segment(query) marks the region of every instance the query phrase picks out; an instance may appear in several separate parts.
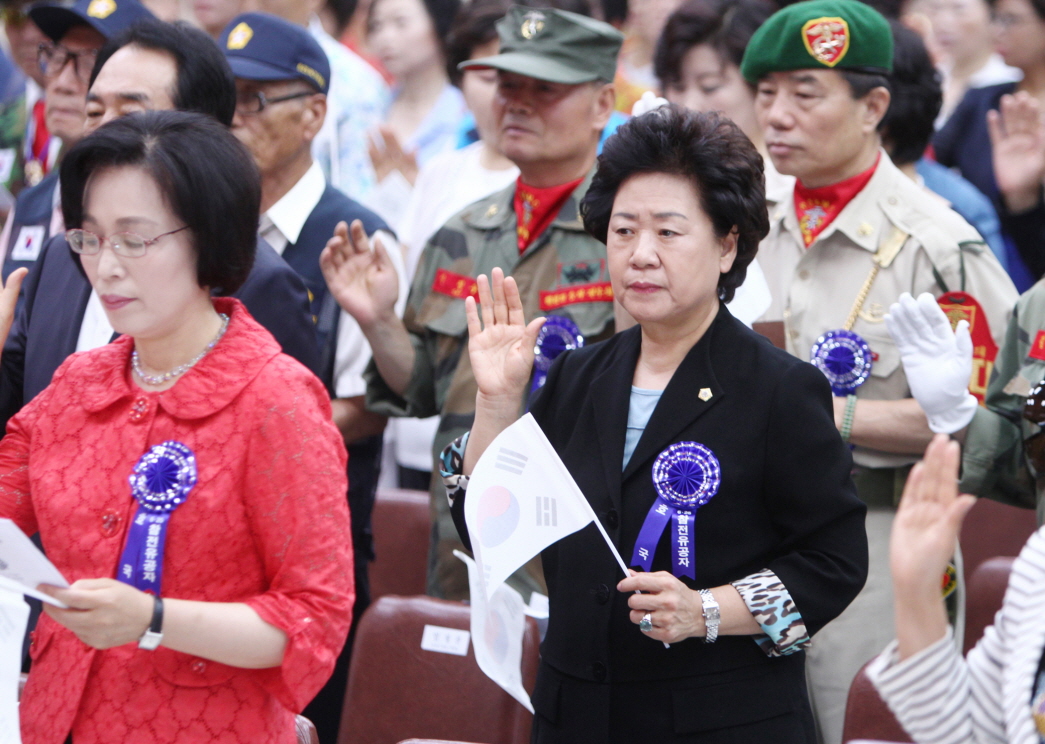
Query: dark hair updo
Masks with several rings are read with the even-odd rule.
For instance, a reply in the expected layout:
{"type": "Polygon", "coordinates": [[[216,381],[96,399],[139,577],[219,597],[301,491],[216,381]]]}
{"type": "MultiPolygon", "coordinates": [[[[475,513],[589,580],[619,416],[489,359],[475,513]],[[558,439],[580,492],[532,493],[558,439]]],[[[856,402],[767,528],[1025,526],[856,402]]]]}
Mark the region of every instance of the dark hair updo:
{"type": "Polygon", "coordinates": [[[722,238],[737,231],[737,254],[731,269],[719,277],[718,292],[721,301],[729,302],[745,279],[747,267],[755,257],[759,243],[768,234],[769,226],[762,158],[752,143],[732,121],[717,113],[699,113],[671,104],[625,122],[607,141],[598,160],[598,169],[580,206],[585,228],[596,239],[605,244],[613,205],[620,186],[632,176],[649,173],[663,173],[681,177],[692,183],[717,237],[722,238]]]}

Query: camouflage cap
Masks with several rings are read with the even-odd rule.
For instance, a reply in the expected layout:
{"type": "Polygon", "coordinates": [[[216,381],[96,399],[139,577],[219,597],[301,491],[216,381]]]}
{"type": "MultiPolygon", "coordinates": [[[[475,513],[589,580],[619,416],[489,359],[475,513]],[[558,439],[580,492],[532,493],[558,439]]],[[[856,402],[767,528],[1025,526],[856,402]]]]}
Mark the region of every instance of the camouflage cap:
{"type": "Polygon", "coordinates": [[[617,58],[624,36],[608,24],[571,12],[554,9],[534,9],[521,6],[513,6],[497,25],[501,47],[497,55],[463,62],[458,66],[460,70],[483,68],[493,68],[551,82],[570,84],[578,84],[598,80],[613,81],[616,72],[617,58]]]}
{"type": "Polygon", "coordinates": [[[888,74],[892,69],[893,39],[888,21],[877,11],[859,0],[809,0],[788,6],[774,14],[758,29],[749,42],[741,64],[741,73],[748,82],[755,83],[767,73],[805,69],[840,69],[888,74]]]}

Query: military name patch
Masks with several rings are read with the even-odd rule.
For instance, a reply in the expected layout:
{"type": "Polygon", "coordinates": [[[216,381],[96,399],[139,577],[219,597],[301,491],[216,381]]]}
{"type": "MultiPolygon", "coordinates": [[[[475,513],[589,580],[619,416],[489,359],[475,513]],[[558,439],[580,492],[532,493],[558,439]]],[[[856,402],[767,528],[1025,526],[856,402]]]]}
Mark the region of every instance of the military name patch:
{"type": "Polygon", "coordinates": [[[1039,330],[1029,351],[1027,357],[1044,361],[1045,361],[1045,330],[1039,330]]]}
{"type": "Polygon", "coordinates": [[[463,299],[470,296],[478,299],[477,281],[473,278],[443,269],[439,269],[436,273],[431,290],[435,292],[459,299],[463,299]]]}
{"type": "Polygon", "coordinates": [[[609,281],[589,284],[566,287],[554,290],[540,292],[539,304],[542,311],[551,311],[567,305],[591,302],[609,302],[613,300],[613,291],[609,281]]]}
{"type": "Polygon", "coordinates": [[[849,50],[850,42],[850,34],[848,24],[845,20],[839,17],[822,17],[807,21],[802,28],[802,40],[808,52],[814,59],[828,67],[834,67],[841,61],[849,50]]]}

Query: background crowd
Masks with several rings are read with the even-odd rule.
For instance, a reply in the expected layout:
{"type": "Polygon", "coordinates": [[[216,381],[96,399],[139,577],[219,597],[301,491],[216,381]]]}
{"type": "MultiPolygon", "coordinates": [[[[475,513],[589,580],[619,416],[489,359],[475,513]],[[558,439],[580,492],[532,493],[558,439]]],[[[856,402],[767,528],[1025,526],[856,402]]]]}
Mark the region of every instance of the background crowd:
{"type": "MultiPolygon", "coordinates": [[[[553,315],[569,349],[613,338],[622,348],[648,349],[677,333],[667,366],[638,383],[612,423],[628,436],[618,492],[650,493],[626,484],[652,466],[645,426],[670,440],[651,396],[636,427],[636,395],[665,391],[674,408],[726,395],[741,373],[683,396],[669,382],[688,351],[718,333],[709,360],[732,358],[734,343],[767,377],[748,381],[762,393],[836,333],[864,366],[857,382],[832,379],[830,403],[822,379],[796,381],[792,393],[811,404],[797,413],[772,397],[732,415],[752,438],[723,448],[764,452],[780,483],[805,481],[805,493],[732,486],[790,507],[745,510],[752,551],[714,570],[714,600],[723,606],[723,635],[755,635],[758,647],[731,639],[692,661],[732,676],[741,668],[789,669],[776,683],[809,687],[786,712],[799,722],[780,730],[741,711],[723,725],[768,738],[839,744],[848,689],[856,673],[896,636],[888,542],[907,479],[935,432],[968,433],[966,485],[975,493],[1039,509],[1037,472],[1021,446],[1038,431],[1008,431],[1041,376],[1045,351],[1035,309],[1045,258],[1045,4],[1038,0],[826,0],[794,4],[772,0],[532,0],[523,8],[501,0],[0,0],[0,245],[3,281],[21,289],[0,362],[0,418],[29,457],[63,395],[50,387],[72,353],[116,348],[120,335],[135,338],[134,368],[148,391],[164,394],[223,338],[267,333],[323,385],[293,380],[323,400],[308,416],[331,419],[348,454],[347,466],[324,427],[316,485],[347,492],[348,515],[323,502],[335,523],[322,542],[341,538],[339,563],[324,580],[352,627],[328,629],[291,693],[270,678],[257,686],[314,721],[324,744],[337,740],[356,624],[370,603],[367,567],[374,556],[370,517],[379,485],[430,491],[432,530],[427,592],[443,599],[468,599],[468,575],[452,551],[465,545],[455,526],[471,466],[464,443],[489,420],[485,362],[468,346],[478,327],[475,298],[506,303],[526,321],[553,315]],[[240,277],[197,270],[198,287],[230,298],[197,310],[211,342],[199,357],[145,354],[147,332],[117,322],[90,256],[110,253],[83,236],[124,227],[90,204],[91,144],[127,115],[180,111],[188,120],[144,117],[114,142],[169,137],[192,154],[192,138],[178,127],[202,126],[218,160],[243,145],[257,172],[257,203],[243,207],[214,178],[212,205],[183,204],[162,193],[164,234],[134,249],[110,234],[112,257],[133,261],[180,223],[218,236],[222,209],[251,212],[228,242],[255,256],[240,277]],[[743,227],[738,269],[726,265],[692,305],[656,313],[621,290],[608,247],[634,227],[610,228],[609,206],[632,172],[681,179],[686,210],[743,227]],[[936,296],[949,317],[970,322],[973,352],[968,385],[942,404],[919,395],[910,350],[889,336],[884,316],[903,292],[936,296]],[[641,138],[641,116],[661,116],[665,140],[729,163],[734,179],[678,161],[641,138]],[[768,455],[778,409],[793,418],[794,456],[818,472],[804,476],[768,455]],[[737,203],[709,206],[702,191],[710,182],[737,203]],[[769,339],[781,355],[761,353],[743,325],[769,339]],[[791,566],[789,556],[819,552],[816,569],[791,566]],[[708,315],[695,335],[674,321],[708,315]],[[721,300],[740,323],[712,319],[721,300]],[[718,112],[729,121],[687,118],[687,112],[718,112]],[[630,162],[641,150],[656,162],[630,162]]],[[[608,678],[626,685],[591,710],[614,711],[619,697],[655,678],[670,698],[681,670],[650,677],[619,643],[576,660],[577,631],[551,633],[535,703],[546,741],[570,740],[595,725],[582,716],[563,726],[548,685],[585,700],[608,678]]],[[[597,623],[616,607],[626,630],[658,610],[627,602],[639,583],[612,590],[614,565],[588,587],[548,569],[548,557],[523,567],[509,582],[524,593],[579,597],[600,607],[561,610],[597,623]]],[[[535,396],[546,376],[560,388],[533,400],[535,415],[560,435],[584,417],[592,370],[566,372],[535,336],[539,381],[522,383],[535,396]]],[[[25,741],[104,740],[103,726],[40,708],[36,680],[29,711],[48,722],[25,741]]],[[[55,543],[25,509],[29,485],[0,476],[0,512],[55,543]]],[[[638,512],[607,502],[596,513],[629,553],[638,512]]],[[[707,263],[664,263],[666,276],[696,287],[707,263]]],[[[183,643],[179,650],[239,668],[244,658],[183,643]]],[[[296,639],[296,609],[260,618],[296,639]]],[[[705,724],[674,721],[680,741],[699,741],[705,724]]],[[[700,425],[722,432],[732,401],[700,425]]],[[[961,592],[947,600],[948,619],[962,626],[961,592]]],[[[122,537],[128,525],[107,511],[102,528],[122,537]]],[[[158,410],[129,400],[131,422],[158,410]]],[[[577,463],[597,461],[599,451],[580,448],[577,463]]],[[[188,163],[179,178],[211,178],[188,163]]],[[[111,194],[135,188],[98,179],[111,194]]],[[[652,259],[633,247],[629,267],[652,259]]],[[[715,223],[714,240],[739,240],[715,223]]],[[[199,604],[235,599],[203,592],[199,604]]],[[[258,561],[280,550],[266,542],[258,561]]]]}

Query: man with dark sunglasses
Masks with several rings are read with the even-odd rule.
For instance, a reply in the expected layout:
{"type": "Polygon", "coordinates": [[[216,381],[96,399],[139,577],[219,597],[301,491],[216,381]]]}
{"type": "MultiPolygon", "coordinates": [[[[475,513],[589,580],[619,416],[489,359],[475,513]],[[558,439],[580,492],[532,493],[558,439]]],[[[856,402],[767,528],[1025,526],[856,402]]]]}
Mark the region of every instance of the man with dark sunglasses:
{"type": "MultiPolygon", "coordinates": [[[[44,78],[44,120],[49,133],[60,140],[61,147],[68,149],[84,135],[84,109],[90,76],[99,50],[109,38],[143,18],[153,18],[152,14],[137,0],[80,0],[71,7],[37,5],[29,10],[29,17],[49,39],[38,47],[37,59],[44,78]]],[[[4,281],[17,267],[30,267],[35,263],[46,240],[64,227],[58,205],[58,174],[56,168],[43,176],[57,161],[56,153],[49,152],[46,165],[38,164],[29,177],[39,183],[21,192],[0,238],[0,246],[4,251],[2,274],[4,281]]],[[[52,142],[49,147],[57,147],[60,142],[52,142]]],[[[26,169],[34,169],[30,161],[26,169]]]]}

